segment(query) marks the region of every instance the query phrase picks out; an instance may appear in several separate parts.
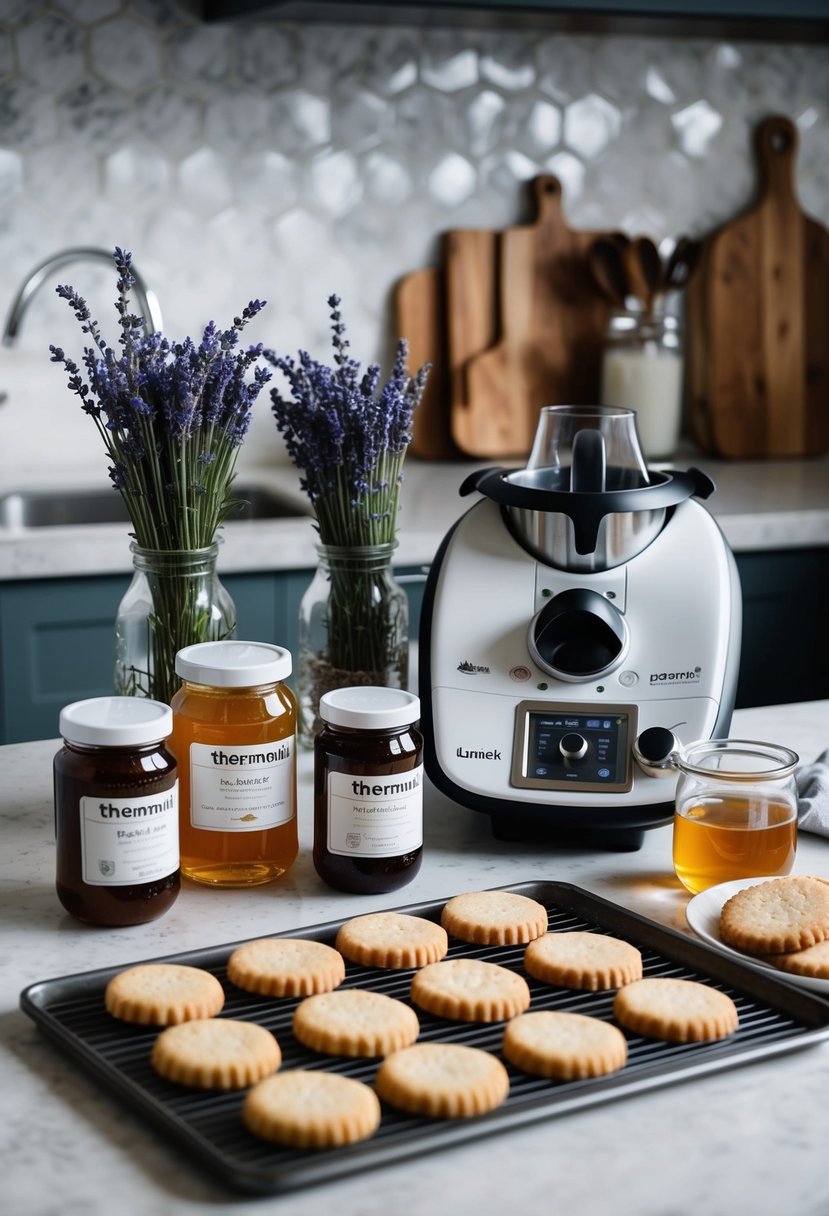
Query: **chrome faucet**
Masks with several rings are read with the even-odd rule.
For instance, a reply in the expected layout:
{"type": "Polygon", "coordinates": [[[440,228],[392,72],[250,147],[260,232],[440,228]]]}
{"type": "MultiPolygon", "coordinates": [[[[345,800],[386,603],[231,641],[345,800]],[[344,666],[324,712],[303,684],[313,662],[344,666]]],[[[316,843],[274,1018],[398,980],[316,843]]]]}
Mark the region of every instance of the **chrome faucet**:
{"type": "MultiPolygon", "coordinates": [[[[3,346],[12,346],[17,338],[23,316],[32,298],[51,273],[68,264],[79,261],[103,261],[113,266],[113,257],[111,252],[99,247],[72,247],[60,251],[50,256],[36,266],[24,280],[10,306],[2,336],[3,346]]],[[[135,292],[139,300],[147,334],[162,330],[162,316],[157,298],[147,285],[133,264],[131,268],[135,292]]]]}

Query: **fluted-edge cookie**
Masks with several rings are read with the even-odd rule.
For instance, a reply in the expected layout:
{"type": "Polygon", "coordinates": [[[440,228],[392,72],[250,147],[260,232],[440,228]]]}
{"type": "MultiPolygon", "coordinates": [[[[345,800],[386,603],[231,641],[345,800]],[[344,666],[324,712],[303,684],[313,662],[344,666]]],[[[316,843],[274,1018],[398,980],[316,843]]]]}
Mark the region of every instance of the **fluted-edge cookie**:
{"type": "Polygon", "coordinates": [[[441,914],[441,923],[449,934],[468,943],[490,945],[510,945],[526,943],[546,932],[548,925],[548,915],[545,907],[537,901],[517,893],[504,891],[481,891],[462,894],[452,898],[445,905],[441,914]]]}
{"type": "Polygon", "coordinates": [[[509,1081],[507,1071],[497,1057],[478,1048],[463,1045],[439,1043],[420,1043],[394,1053],[385,1059],[377,1073],[375,1088],[381,1099],[395,1107],[416,1115],[437,1118],[466,1118],[484,1114],[498,1107],[508,1097],[509,1081]]]}
{"type": "Polygon", "coordinates": [[[139,964],[121,972],[110,980],[105,989],[105,1007],[112,1016],[131,1023],[162,1026],[171,1025],[190,1020],[211,1017],[220,1012],[225,1002],[224,989],[213,974],[202,969],[178,964],[139,964]]]}
{"type": "Polygon", "coordinates": [[[829,979],[829,939],[826,939],[801,951],[764,956],[764,961],[787,973],[808,977],[822,979],[829,979]]]}
{"type": "Polygon", "coordinates": [[[370,1087],[357,1079],[323,1071],[295,1069],[276,1074],[256,1084],[246,1096],[242,1113],[243,1122],[251,1132],[260,1138],[294,1148],[321,1149],[354,1143],[372,1136],[380,1124],[381,1110],[377,1096],[370,1087]]]}
{"type": "Polygon", "coordinates": [[[719,929],[722,941],[736,949],[755,955],[802,951],[829,937],[829,884],[817,878],[805,876],[788,876],[769,880],[742,889],[725,902],[720,912],[719,929]]]}
{"type": "Polygon", "coordinates": [[[227,1090],[247,1087],[277,1070],[281,1062],[281,1051],[277,1041],[271,1032],[256,1023],[224,1018],[209,1018],[184,1022],[167,1028],[156,1039],[151,1054],[151,1064],[160,1075],[178,1084],[199,1088],[227,1090]]]}
{"type": "Polygon", "coordinates": [[[232,983],[244,990],[275,997],[301,997],[334,990],[345,979],[345,963],[340,952],[323,943],[311,940],[274,937],[254,940],[239,946],[229,957],[227,974],[232,983]]]}
{"type": "Polygon", "coordinates": [[[413,1009],[403,1002],[381,993],[358,989],[341,989],[337,991],[310,996],[298,1006],[293,1017],[293,1031],[296,1038],[307,1047],[322,1053],[358,1057],[378,1058],[413,1043],[420,1032],[419,1020],[413,1009]]]}
{"type": "Polygon", "coordinates": [[[526,1010],[530,1003],[530,991],[523,977],[500,965],[475,959],[457,958],[431,964],[417,972],[413,979],[410,993],[411,999],[416,1006],[437,1016],[455,1020],[487,1023],[507,1020],[526,1010]]]}
{"type": "Polygon", "coordinates": [[[419,968],[443,958],[449,949],[446,931],[435,922],[408,914],[392,912],[380,912],[353,918],[340,927],[336,939],[336,948],[349,960],[366,966],[390,969],[419,968]]]}
{"type": "Polygon", "coordinates": [[[614,999],[613,1014],[620,1025],[637,1034],[675,1042],[696,1042],[718,1040],[735,1032],[738,1027],[738,1011],[730,996],[701,982],[665,977],[651,977],[635,981],[620,988],[614,999]]]}
{"type": "Polygon", "coordinates": [[[629,943],[601,933],[579,932],[550,932],[530,942],[525,951],[523,964],[530,975],[545,983],[572,989],[595,991],[616,988],[643,977],[642,958],[639,950],[629,943]]]}
{"type": "Polygon", "coordinates": [[[568,1080],[601,1076],[621,1069],[627,1061],[627,1042],[622,1032],[610,1023],[597,1018],[574,1013],[544,1010],[522,1014],[509,1022],[504,1032],[503,1055],[521,1071],[555,1080],[568,1080]]]}

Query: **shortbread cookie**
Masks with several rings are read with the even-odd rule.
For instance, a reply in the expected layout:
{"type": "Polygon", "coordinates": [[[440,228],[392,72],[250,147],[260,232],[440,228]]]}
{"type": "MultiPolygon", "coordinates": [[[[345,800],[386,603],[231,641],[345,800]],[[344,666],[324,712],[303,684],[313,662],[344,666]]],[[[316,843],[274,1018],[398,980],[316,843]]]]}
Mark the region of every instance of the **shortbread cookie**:
{"type": "Polygon", "coordinates": [[[319,1149],[350,1144],[370,1137],[379,1126],[381,1114],[380,1104],[374,1091],[367,1085],[355,1079],[327,1072],[295,1069],[271,1076],[255,1085],[246,1096],[242,1113],[243,1121],[250,1131],[260,1138],[294,1148],[319,1149]]]}
{"type": "Polygon", "coordinates": [[[185,1022],[166,1028],[156,1039],[151,1054],[151,1064],[160,1075],[179,1084],[200,1088],[228,1090],[249,1086],[277,1070],[281,1062],[281,1052],[277,1040],[270,1031],[255,1023],[229,1019],[210,1018],[185,1022]]]}
{"type": "Polygon", "coordinates": [[[411,1044],[417,1039],[420,1028],[417,1016],[412,1008],[401,1001],[378,992],[355,989],[346,989],[310,996],[298,1006],[293,1016],[293,1032],[299,1041],[313,1050],[329,1054],[359,1057],[380,1057],[411,1044]]]}
{"type": "Polygon", "coordinates": [[[328,992],[336,988],[345,979],[345,965],[342,955],[332,947],[318,941],[275,937],[250,941],[234,950],[228,961],[227,977],[237,986],[245,990],[272,997],[299,997],[328,992]]]}
{"type": "Polygon", "coordinates": [[[504,1032],[503,1049],[504,1056],[521,1071],[557,1080],[567,1080],[600,1076],[621,1069],[627,1061],[627,1041],[619,1028],[597,1018],[567,1012],[539,1011],[522,1014],[510,1021],[504,1032]]]}
{"type": "Polygon", "coordinates": [[[493,1022],[507,1020],[526,1010],[531,1002],[529,988],[522,976],[499,965],[474,959],[461,958],[432,963],[416,973],[413,979],[410,993],[413,1003],[432,1014],[449,1019],[473,1022],[493,1022]]]}
{"type": "Polygon", "coordinates": [[[375,1087],[381,1099],[398,1108],[417,1115],[441,1118],[464,1118],[483,1114],[497,1108],[506,1098],[509,1091],[509,1079],[506,1069],[496,1057],[480,1049],[461,1045],[438,1043],[421,1043],[399,1051],[386,1058],[377,1073],[375,1087]]]}
{"type": "Polygon", "coordinates": [[[550,932],[529,943],[524,954],[524,965],[530,975],[545,983],[572,989],[595,991],[620,987],[642,977],[642,958],[640,952],[627,942],[598,933],[582,932],[550,932]]]}
{"type": "Polygon", "coordinates": [[[419,968],[443,958],[447,952],[448,942],[445,930],[438,924],[421,917],[393,912],[383,912],[365,915],[349,920],[338,930],[335,946],[347,959],[366,966],[393,969],[419,968]]]}
{"type": "Polygon", "coordinates": [[[829,979],[829,939],[826,939],[801,951],[764,956],[763,960],[785,972],[797,975],[822,979],[829,979]]]}
{"type": "Polygon", "coordinates": [[[205,970],[185,965],[159,963],[136,965],[118,974],[108,982],[105,992],[105,1007],[111,1015],[121,1020],[137,1024],[167,1026],[195,1019],[208,1018],[220,1012],[225,1000],[224,990],[215,976],[205,970]]]}
{"type": "Polygon", "coordinates": [[[813,877],[789,876],[770,880],[739,890],[722,906],[719,922],[720,937],[727,945],[753,955],[801,951],[829,937],[829,884],[813,877]]]}
{"type": "Polygon", "coordinates": [[[717,1040],[732,1034],[738,1027],[738,1013],[735,1004],[725,993],[699,982],[665,977],[652,977],[635,981],[621,988],[614,999],[613,1013],[620,1024],[634,1033],[675,1042],[692,1042],[717,1040]]]}
{"type": "Polygon", "coordinates": [[[546,932],[548,925],[548,915],[544,906],[531,898],[507,891],[482,891],[463,894],[450,899],[441,912],[441,923],[448,933],[466,942],[489,945],[512,945],[528,942],[546,932]]]}

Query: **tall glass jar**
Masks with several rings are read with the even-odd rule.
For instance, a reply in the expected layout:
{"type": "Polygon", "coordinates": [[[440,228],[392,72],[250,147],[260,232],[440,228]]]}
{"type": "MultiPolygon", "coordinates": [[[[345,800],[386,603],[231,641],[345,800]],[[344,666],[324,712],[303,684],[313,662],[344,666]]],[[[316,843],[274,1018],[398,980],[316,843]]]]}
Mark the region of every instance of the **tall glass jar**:
{"type": "Polygon", "coordinates": [[[319,700],[324,693],[338,688],[365,685],[405,689],[408,682],[408,601],[405,591],[396,580],[391,565],[396,542],[362,547],[317,545],[318,568],[300,603],[299,618],[298,688],[299,698],[299,739],[303,746],[310,748],[321,725],[318,713],[319,700]]]}
{"type": "Polygon", "coordinates": [[[611,311],[602,363],[601,386],[601,404],[631,409],[636,412],[636,424],[642,450],[647,459],[668,459],[675,454],[681,429],[683,392],[683,366],[682,337],[678,318],[665,312],[628,309],[611,311]]]}
{"type": "Polygon", "coordinates": [[[119,606],[116,619],[114,688],[118,695],[149,697],[169,704],[180,683],[175,671],[175,656],[183,647],[198,643],[232,638],[235,634],[236,612],[233,601],[219,579],[216,570],[218,541],[207,547],[191,550],[151,550],[132,544],[134,572],[132,581],[119,606]]]}
{"type": "Polygon", "coordinates": [[[235,640],[187,646],[177,655],[176,668],[182,683],[173,700],[173,733],[169,744],[179,763],[181,873],[190,879],[212,886],[239,887],[271,882],[286,872],[294,862],[298,849],[296,810],[296,700],[284,682],[292,672],[292,657],[286,649],[266,643],[235,640]]]}

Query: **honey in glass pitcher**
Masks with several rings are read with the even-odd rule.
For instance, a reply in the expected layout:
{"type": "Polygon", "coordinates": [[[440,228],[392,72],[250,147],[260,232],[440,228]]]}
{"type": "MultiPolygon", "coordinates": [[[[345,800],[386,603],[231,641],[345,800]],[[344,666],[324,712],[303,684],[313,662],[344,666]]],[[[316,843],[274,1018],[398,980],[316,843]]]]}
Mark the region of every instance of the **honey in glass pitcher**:
{"type": "Polygon", "coordinates": [[[797,797],[793,771],[799,759],[795,753],[775,745],[736,740],[713,740],[685,748],[679,759],[680,778],[677,784],[673,842],[674,872],[685,887],[695,894],[717,884],[742,879],[790,874],[794,864],[797,844],[797,797]]]}
{"type": "Polygon", "coordinates": [[[271,882],[287,872],[298,852],[296,809],[296,699],[283,681],[291,674],[291,653],[280,647],[257,642],[221,641],[187,646],[176,656],[176,670],[183,684],[172,700],[174,723],[170,745],[179,762],[181,874],[208,886],[239,887],[271,882]]]}

